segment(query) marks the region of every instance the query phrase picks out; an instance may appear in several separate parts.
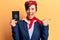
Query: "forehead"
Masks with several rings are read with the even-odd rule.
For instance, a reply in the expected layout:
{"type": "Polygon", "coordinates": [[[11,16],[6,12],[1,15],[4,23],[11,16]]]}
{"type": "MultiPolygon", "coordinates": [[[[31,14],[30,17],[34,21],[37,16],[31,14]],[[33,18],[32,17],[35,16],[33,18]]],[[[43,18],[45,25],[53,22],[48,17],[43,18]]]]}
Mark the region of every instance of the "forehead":
{"type": "Polygon", "coordinates": [[[35,5],[32,5],[28,8],[35,8],[35,5]]]}

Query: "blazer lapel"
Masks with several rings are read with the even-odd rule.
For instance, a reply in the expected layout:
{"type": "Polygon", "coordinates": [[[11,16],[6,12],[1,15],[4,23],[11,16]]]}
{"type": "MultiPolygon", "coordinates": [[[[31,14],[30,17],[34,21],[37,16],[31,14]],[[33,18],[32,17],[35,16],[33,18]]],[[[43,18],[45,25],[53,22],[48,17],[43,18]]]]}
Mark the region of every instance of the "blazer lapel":
{"type": "Polygon", "coordinates": [[[31,39],[33,38],[36,32],[35,33],[36,25],[34,22],[34,28],[33,33],[31,39]]]}
{"type": "Polygon", "coordinates": [[[29,36],[27,24],[24,20],[24,24],[23,22],[24,26],[23,24],[22,27],[24,29],[21,29],[23,34],[24,34],[25,37],[29,40],[30,39],[29,36]]]}
{"type": "Polygon", "coordinates": [[[31,39],[32,40],[34,39],[32,38],[35,38],[36,35],[38,37],[40,33],[39,34],[40,30],[39,32],[40,28],[39,30],[38,25],[35,21],[34,26],[34,28],[33,33],[31,39]],[[38,35],[37,33],[38,31],[38,35]]]}

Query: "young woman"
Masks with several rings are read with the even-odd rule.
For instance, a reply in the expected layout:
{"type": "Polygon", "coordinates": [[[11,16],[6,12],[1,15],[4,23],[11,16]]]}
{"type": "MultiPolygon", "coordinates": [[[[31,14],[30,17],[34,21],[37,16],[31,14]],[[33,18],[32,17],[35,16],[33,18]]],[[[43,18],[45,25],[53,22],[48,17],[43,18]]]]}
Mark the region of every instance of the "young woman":
{"type": "Polygon", "coordinates": [[[35,15],[37,11],[37,5],[36,1],[28,1],[26,2],[25,3],[25,7],[27,15],[25,19],[23,20],[21,20],[17,22],[14,20],[11,21],[12,30],[13,38],[15,40],[40,40],[41,37],[41,40],[48,40],[48,20],[39,20],[39,19],[35,17],[35,15]]]}

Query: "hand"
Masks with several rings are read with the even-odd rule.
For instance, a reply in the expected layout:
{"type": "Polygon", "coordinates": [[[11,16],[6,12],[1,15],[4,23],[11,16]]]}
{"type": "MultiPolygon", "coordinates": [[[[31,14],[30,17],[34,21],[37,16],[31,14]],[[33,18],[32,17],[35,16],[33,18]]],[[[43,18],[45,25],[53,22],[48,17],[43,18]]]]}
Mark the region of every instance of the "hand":
{"type": "Polygon", "coordinates": [[[43,19],[42,21],[44,26],[46,26],[50,23],[48,22],[52,19],[43,19]]]}
{"type": "Polygon", "coordinates": [[[15,25],[16,27],[17,20],[16,22],[14,18],[12,21],[11,19],[10,25],[14,27],[15,25]]]}

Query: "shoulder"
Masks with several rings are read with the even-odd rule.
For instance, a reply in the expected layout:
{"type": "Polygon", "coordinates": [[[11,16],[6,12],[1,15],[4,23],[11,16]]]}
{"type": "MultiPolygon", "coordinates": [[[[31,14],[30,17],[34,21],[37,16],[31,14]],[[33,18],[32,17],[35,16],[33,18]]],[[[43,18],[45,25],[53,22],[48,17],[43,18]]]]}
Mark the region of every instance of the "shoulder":
{"type": "Polygon", "coordinates": [[[38,23],[40,25],[41,25],[43,24],[42,20],[39,20],[35,22],[38,23]]]}
{"type": "Polygon", "coordinates": [[[36,20],[34,24],[39,25],[39,26],[43,24],[41,20],[37,21],[36,20]]]}
{"type": "Polygon", "coordinates": [[[24,20],[20,20],[16,23],[24,23],[24,20]]]}
{"type": "Polygon", "coordinates": [[[19,24],[26,24],[25,20],[20,20],[16,23],[19,24]]]}

